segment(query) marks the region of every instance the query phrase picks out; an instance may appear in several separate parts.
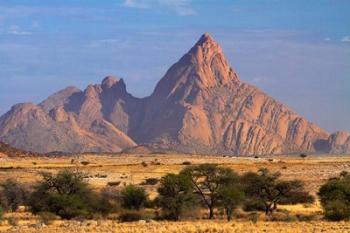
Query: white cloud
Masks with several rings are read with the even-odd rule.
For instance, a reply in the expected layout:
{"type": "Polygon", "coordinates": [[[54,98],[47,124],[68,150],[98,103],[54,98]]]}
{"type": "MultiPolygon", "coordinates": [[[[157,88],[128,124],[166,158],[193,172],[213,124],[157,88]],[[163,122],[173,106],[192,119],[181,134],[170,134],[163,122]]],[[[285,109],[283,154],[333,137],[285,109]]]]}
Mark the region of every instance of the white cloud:
{"type": "Polygon", "coordinates": [[[144,8],[149,8],[151,7],[150,2],[152,1],[142,0],[125,0],[124,5],[124,6],[128,7],[139,8],[146,9],[144,8]]]}
{"type": "Polygon", "coordinates": [[[330,37],[326,37],[325,39],[324,37],[324,41],[330,41],[332,39],[330,37]]]}
{"type": "Polygon", "coordinates": [[[124,5],[124,6],[129,7],[142,9],[157,8],[166,8],[175,11],[178,15],[183,16],[195,15],[197,12],[192,8],[191,3],[192,0],[125,0],[124,5]]]}
{"type": "Polygon", "coordinates": [[[342,42],[350,42],[350,36],[346,36],[342,38],[341,41],[342,42]]]}
{"type": "Polygon", "coordinates": [[[7,31],[7,34],[13,35],[24,36],[31,35],[32,33],[33,32],[23,30],[22,31],[18,25],[11,25],[7,31]]]}

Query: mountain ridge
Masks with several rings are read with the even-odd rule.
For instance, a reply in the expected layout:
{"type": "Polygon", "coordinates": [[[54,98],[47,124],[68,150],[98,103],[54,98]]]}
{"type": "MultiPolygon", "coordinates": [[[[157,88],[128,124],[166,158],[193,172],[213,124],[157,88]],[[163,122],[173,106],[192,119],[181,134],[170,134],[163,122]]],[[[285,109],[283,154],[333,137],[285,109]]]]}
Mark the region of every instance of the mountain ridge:
{"type": "Polygon", "coordinates": [[[228,63],[220,46],[209,34],[205,33],[192,48],[173,65],[169,69],[158,83],[149,97],[137,98],[128,93],[123,79],[111,76],[104,78],[100,84],[90,85],[83,91],[73,87],[69,87],[55,93],[39,104],[21,104],[13,106],[10,111],[0,117],[0,140],[22,149],[46,153],[52,151],[75,152],[118,152],[139,145],[151,145],[158,148],[193,153],[204,153],[244,155],[276,154],[305,152],[312,153],[350,153],[350,134],[343,132],[331,134],[297,114],[256,87],[242,81],[228,63]]]}

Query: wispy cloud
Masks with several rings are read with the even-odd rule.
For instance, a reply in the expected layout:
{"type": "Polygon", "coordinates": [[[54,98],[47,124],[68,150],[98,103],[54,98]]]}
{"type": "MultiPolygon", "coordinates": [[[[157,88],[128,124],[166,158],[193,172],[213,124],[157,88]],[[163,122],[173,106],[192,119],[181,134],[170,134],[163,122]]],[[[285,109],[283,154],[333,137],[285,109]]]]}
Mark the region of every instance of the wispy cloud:
{"type": "Polygon", "coordinates": [[[125,0],[124,5],[125,6],[127,7],[140,8],[144,9],[152,7],[151,6],[151,1],[143,0],[125,0]]]}
{"type": "Polygon", "coordinates": [[[32,34],[33,33],[29,31],[23,30],[17,25],[11,25],[7,31],[7,34],[21,36],[27,36],[32,34]]]}
{"type": "Polygon", "coordinates": [[[142,9],[159,8],[166,8],[175,11],[178,15],[183,16],[188,16],[197,14],[197,12],[193,9],[191,4],[192,0],[125,0],[124,5],[124,6],[129,7],[142,9]]]}
{"type": "Polygon", "coordinates": [[[341,41],[342,42],[350,42],[350,36],[346,36],[342,38],[341,41]]]}

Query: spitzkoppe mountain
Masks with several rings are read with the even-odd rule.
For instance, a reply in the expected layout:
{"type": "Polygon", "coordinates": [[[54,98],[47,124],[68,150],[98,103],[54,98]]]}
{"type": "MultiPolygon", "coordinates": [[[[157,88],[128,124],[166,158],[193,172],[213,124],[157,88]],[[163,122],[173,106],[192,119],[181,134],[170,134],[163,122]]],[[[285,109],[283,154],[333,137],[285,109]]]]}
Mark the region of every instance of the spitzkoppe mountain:
{"type": "Polygon", "coordinates": [[[194,153],[220,153],[242,155],[275,154],[304,152],[317,153],[350,153],[350,133],[338,132],[331,135],[316,125],[309,122],[257,88],[240,80],[237,74],[229,65],[220,47],[208,34],[204,34],[190,51],[171,67],[157,85],[153,93],[147,98],[136,98],[127,92],[124,80],[108,76],[100,84],[90,85],[83,91],[73,87],[69,87],[54,94],[38,105],[27,103],[15,105],[10,111],[0,117],[0,140],[18,148],[40,152],[62,151],[67,152],[84,152],[88,151],[105,152],[116,152],[142,144],[150,147],[194,153]]]}

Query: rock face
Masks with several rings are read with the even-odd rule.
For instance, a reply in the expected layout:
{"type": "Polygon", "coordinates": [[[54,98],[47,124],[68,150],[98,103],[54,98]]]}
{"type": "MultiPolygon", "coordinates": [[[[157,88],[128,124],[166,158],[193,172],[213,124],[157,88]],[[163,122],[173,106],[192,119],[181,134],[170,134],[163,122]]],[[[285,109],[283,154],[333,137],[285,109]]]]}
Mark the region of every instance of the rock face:
{"type": "Polygon", "coordinates": [[[330,136],[328,140],[329,149],[331,153],[337,154],[350,153],[350,133],[346,132],[340,132],[337,132],[331,135],[330,136]]]}
{"type": "Polygon", "coordinates": [[[195,153],[220,153],[240,155],[278,154],[303,152],[322,153],[348,153],[350,146],[350,135],[346,133],[337,133],[332,135],[298,115],[257,88],[242,81],[227,62],[221,48],[208,34],[204,34],[190,51],[171,67],[157,85],[153,93],[149,97],[138,99],[127,93],[124,80],[109,76],[104,79],[101,84],[88,86],[84,91],[70,87],[56,93],[38,105],[30,104],[15,105],[11,110],[0,118],[0,139],[14,146],[33,151],[44,152],[55,151],[74,152],[95,151],[114,152],[134,147],[138,144],[164,149],[195,153]]]}
{"type": "MultiPolygon", "coordinates": [[[[132,98],[126,94],[124,82],[113,77],[107,77],[101,85],[88,86],[85,91],[81,91],[75,88],[68,88],[54,94],[38,105],[29,103],[14,105],[12,109],[0,118],[0,140],[22,149],[44,153],[56,151],[69,152],[112,152],[119,151],[125,148],[136,146],[135,142],[123,132],[124,128],[120,126],[125,119],[114,120],[113,116],[108,110],[110,105],[116,106],[128,100],[132,106],[132,98]]],[[[123,105],[118,112],[123,115],[122,111],[124,110],[123,105]]]]}
{"type": "Polygon", "coordinates": [[[7,157],[20,157],[33,156],[37,156],[40,155],[32,152],[26,151],[25,151],[12,147],[2,142],[0,142],[0,158],[7,157]]]}

